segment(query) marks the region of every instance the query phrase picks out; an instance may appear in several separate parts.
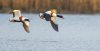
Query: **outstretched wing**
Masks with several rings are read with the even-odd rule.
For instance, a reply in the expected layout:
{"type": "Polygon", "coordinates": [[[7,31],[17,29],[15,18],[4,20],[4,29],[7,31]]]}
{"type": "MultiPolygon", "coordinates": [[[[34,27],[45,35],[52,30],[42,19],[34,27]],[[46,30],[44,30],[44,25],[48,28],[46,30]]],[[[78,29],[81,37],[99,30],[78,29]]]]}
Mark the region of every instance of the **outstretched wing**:
{"type": "Polygon", "coordinates": [[[13,17],[20,17],[21,15],[21,11],[19,10],[13,10],[13,17]]]}
{"type": "Polygon", "coordinates": [[[51,26],[52,26],[54,30],[58,32],[59,31],[58,28],[58,24],[56,22],[56,17],[51,17],[51,22],[50,20],[51,26]]]}
{"type": "Polygon", "coordinates": [[[29,27],[29,21],[25,21],[23,22],[23,26],[25,30],[25,31],[29,33],[30,32],[29,27]]]}

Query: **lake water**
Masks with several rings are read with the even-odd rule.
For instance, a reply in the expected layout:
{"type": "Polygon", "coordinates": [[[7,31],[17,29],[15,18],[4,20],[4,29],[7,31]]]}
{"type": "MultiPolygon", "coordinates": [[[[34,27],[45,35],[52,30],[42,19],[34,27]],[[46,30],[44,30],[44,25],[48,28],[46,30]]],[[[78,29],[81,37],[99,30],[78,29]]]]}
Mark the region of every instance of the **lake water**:
{"type": "Polygon", "coordinates": [[[44,20],[42,20],[40,19],[38,14],[21,14],[24,16],[29,18],[30,20],[30,33],[25,32],[23,27],[22,24],[23,23],[13,23],[9,22],[9,18],[13,16],[10,14],[0,14],[0,51],[100,51],[100,16],[99,14],[93,15],[84,15],[80,14],[82,15],[76,14],[61,14],[63,15],[65,19],[61,19],[59,18],[58,17],[57,22],[59,26],[59,32],[54,31],[50,24],[44,20]]]}

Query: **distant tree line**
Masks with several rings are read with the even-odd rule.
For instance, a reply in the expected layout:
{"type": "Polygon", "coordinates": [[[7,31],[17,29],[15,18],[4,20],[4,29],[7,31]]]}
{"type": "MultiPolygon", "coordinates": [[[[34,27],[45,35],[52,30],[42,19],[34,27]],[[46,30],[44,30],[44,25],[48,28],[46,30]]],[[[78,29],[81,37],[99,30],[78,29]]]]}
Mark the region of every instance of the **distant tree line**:
{"type": "Polygon", "coordinates": [[[19,9],[23,11],[24,12],[33,12],[31,13],[43,12],[50,9],[54,9],[53,8],[58,10],[58,12],[63,13],[96,13],[100,12],[100,0],[0,0],[0,12],[9,12],[11,10],[15,9],[19,9]]]}

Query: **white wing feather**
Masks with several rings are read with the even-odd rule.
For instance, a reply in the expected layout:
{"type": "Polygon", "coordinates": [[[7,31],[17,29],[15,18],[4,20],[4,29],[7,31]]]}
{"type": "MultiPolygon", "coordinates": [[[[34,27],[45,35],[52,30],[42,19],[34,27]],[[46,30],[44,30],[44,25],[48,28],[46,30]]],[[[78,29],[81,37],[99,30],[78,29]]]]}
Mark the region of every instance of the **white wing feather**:
{"type": "Polygon", "coordinates": [[[23,26],[25,30],[25,31],[29,33],[30,32],[29,27],[29,21],[25,21],[23,22],[23,26]]]}

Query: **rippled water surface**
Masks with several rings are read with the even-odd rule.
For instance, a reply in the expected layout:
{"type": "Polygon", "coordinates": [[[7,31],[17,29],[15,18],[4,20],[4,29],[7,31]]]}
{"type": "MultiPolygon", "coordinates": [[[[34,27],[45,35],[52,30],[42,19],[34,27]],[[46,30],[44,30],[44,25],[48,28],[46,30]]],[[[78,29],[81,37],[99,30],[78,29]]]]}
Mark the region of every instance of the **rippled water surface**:
{"type": "Polygon", "coordinates": [[[24,16],[29,18],[30,20],[30,33],[25,32],[23,27],[22,24],[23,23],[13,23],[9,22],[9,18],[13,16],[10,14],[0,14],[0,51],[100,51],[100,16],[99,14],[93,15],[81,15],[75,14],[77,15],[69,14],[61,14],[63,15],[65,19],[61,19],[59,18],[58,17],[57,22],[59,26],[59,32],[54,31],[49,23],[45,21],[40,19],[38,14],[21,14],[24,16]]]}

